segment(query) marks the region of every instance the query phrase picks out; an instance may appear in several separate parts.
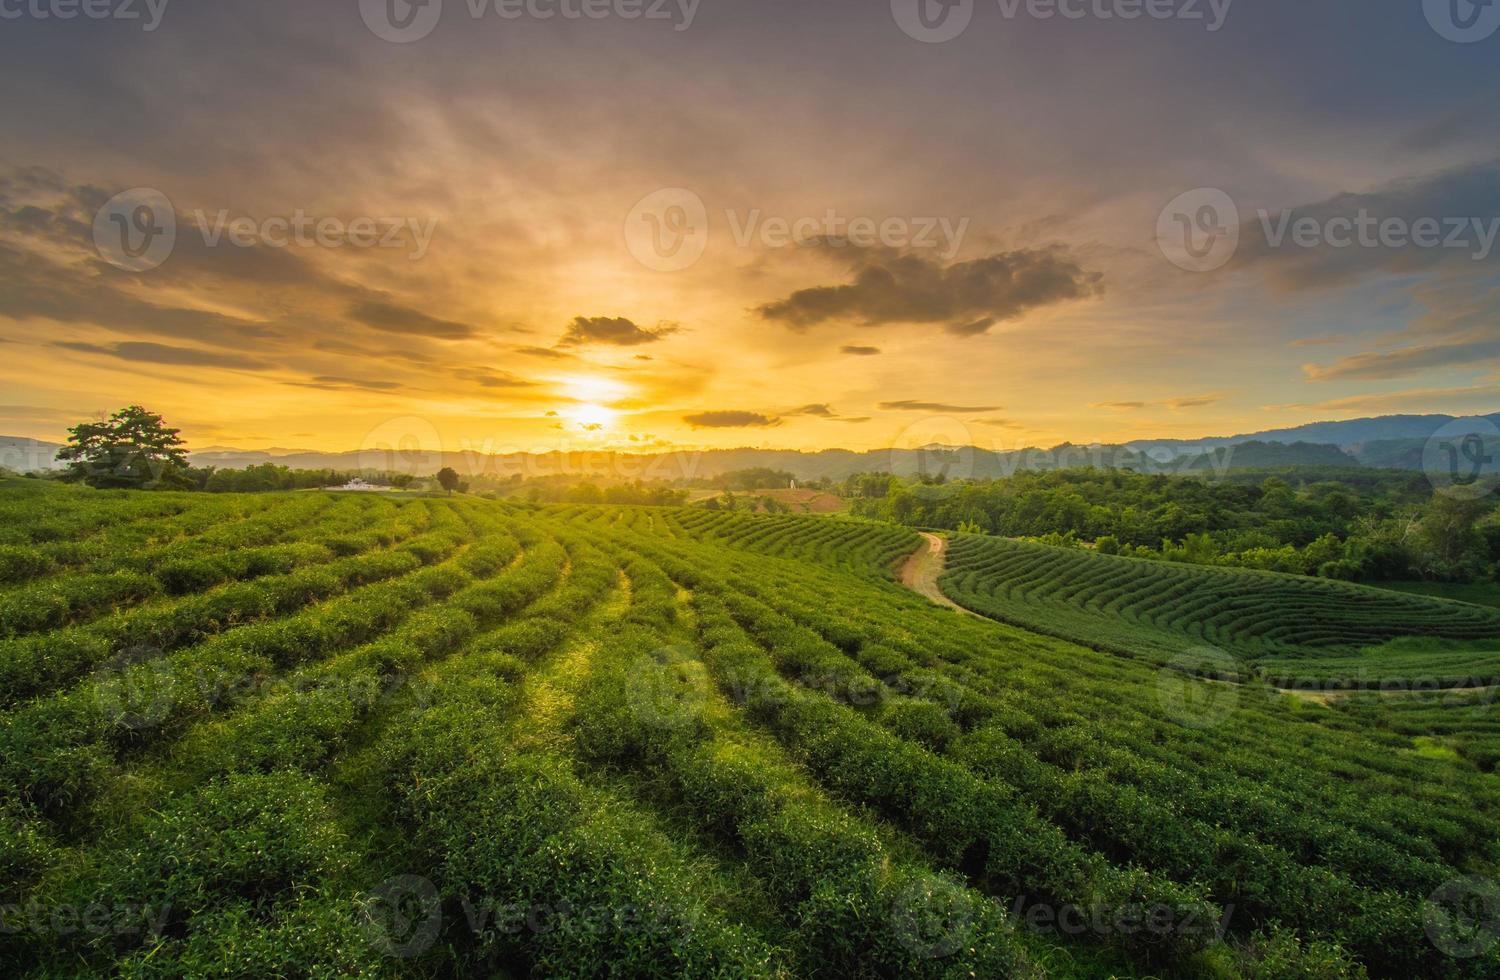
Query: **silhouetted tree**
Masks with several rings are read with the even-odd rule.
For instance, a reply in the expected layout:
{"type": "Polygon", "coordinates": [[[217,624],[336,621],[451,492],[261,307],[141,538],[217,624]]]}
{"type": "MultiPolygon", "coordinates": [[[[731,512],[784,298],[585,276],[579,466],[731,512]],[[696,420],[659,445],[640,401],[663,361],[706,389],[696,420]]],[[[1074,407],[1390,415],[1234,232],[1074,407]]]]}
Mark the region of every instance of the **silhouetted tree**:
{"type": "Polygon", "coordinates": [[[58,452],[57,459],[71,463],[65,478],[81,481],[98,488],[178,489],[191,487],[186,457],[178,429],[166,427],[162,417],[138,405],[130,405],[103,421],[82,423],[69,429],[69,444],[58,452]]]}

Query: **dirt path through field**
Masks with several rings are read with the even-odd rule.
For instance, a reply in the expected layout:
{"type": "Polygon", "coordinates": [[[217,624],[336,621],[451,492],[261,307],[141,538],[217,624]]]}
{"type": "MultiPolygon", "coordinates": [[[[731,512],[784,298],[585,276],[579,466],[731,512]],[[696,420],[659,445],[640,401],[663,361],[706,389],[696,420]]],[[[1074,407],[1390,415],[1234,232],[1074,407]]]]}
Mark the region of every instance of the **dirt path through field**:
{"type": "Polygon", "coordinates": [[[925,532],[919,532],[926,543],[905,560],[899,572],[899,578],[902,584],[928,598],[935,603],[972,616],[978,616],[954,602],[944,595],[938,587],[938,578],[944,570],[947,541],[937,535],[925,532]]]}

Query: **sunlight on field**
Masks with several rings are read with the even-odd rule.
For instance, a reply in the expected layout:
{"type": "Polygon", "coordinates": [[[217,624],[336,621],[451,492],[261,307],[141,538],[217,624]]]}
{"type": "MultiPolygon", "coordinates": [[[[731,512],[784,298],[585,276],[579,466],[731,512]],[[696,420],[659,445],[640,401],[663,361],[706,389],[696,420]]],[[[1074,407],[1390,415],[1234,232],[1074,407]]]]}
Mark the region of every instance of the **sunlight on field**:
{"type": "MultiPolygon", "coordinates": [[[[1421,926],[1422,901],[1482,856],[1475,842],[1500,835],[1497,753],[1482,692],[1338,697],[1307,707],[1261,684],[1202,680],[1149,642],[1120,654],[1058,639],[1080,629],[1055,600],[1035,633],[941,608],[893,579],[922,548],[937,574],[944,557],[909,528],[844,518],[640,506],[520,505],[471,497],[331,494],[107,494],[12,480],[0,486],[0,572],[0,748],[1,828],[15,857],[6,901],[43,908],[83,895],[165,911],[159,934],[117,933],[105,944],[26,929],[0,936],[0,952],[18,963],[153,967],[179,975],[253,944],[258,965],[284,973],[468,972],[503,961],[522,973],[583,974],[605,959],[629,975],[658,975],[665,957],[733,976],[876,975],[1218,975],[1256,977],[1265,958],[1307,976],[1454,975],[1421,926]],[[396,887],[431,896],[441,915],[469,900],[501,906],[653,910],[654,926],[587,929],[563,919],[546,931],[425,933],[372,932],[363,909],[401,900],[396,887]],[[1059,909],[1150,908],[1161,930],[1123,929],[1107,916],[1078,931],[1057,930],[1059,909]],[[1327,922],[1307,938],[1286,920],[1327,922]],[[245,888],[257,895],[255,919],[242,918],[245,888]]],[[[1227,617],[1122,592],[1131,576],[1183,568],[960,535],[944,588],[981,611],[997,596],[1032,604],[1090,581],[1133,607],[1129,622],[1179,630],[1193,614],[1215,624],[1245,674],[1266,644],[1339,665],[1351,655],[1317,645],[1339,629],[1392,634],[1442,601],[1384,592],[1391,616],[1358,618],[1365,592],[1342,583],[1314,633],[1285,632],[1251,607],[1227,617]],[[1067,577],[1005,568],[1017,556],[1078,564],[1067,577]]],[[[1215,573],[1272,584],[1271,606],[1296,605],[1313,580],[1218,569],[1215,573]]]]}

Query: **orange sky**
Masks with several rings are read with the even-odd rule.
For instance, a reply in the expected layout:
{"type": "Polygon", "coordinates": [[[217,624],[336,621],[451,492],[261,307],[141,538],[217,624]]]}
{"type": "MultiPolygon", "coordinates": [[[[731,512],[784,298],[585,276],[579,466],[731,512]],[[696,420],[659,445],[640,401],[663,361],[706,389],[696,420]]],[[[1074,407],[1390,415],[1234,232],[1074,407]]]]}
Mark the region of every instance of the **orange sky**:
{"type": "Polygon", "coordinates": [[[8,72],[27,80],[28,102],[3,109],[7,140],[0,162],[0,433],[56,440],[78,419],[140,401],[182,427],[193,447],[354,449],[396,430],[421,431],[452,449],[763,447],[868,449],[938,440],[996,447],[1232,434],[1320,420],[1402,412],[1471,413],[1498,409],[1495,259],[1395,250],[1274,250],[1254,226],[1257,207],[1326,211],[1352,199],[1376,211],[1492,215],[1500,202],[1500,128],[1469,121],[1448,98],[1493,63],[1397,24],[1368,23],[1367,51],[1325,50],[1323,68],[1368,91],[1352,102],[1317,82],[1299,41],[1263,46],[1280,13],[1239,8],[1217,33],[1097,24],[975,26],[948,44],[920,44],[901,34],[883,6],[704,5],[688,30],[650,23],[471,23],[457,11],[417,44],[389,44],[347,11],[287,7],[287,16],[173,7],[155,32],[83,33],[60,23],[9,25],[8,72]],[[1157,246],[1164,205],[1203,187],[1224,189],[1246,223],[1234,260],[1211,271],[1184,271],[1157,246]],[[109,236],[132,235],[140,198],[115,195],[150,188],[176,239],[159,264],[123,264],[109,236]],[[1383,62],[1408,59],[1404,78],[1442,75],[1444,87],[1390,94],[1383,62]],[[1225,66],[1254,64],[1271,91],[1248,91],[1225,66]]]}

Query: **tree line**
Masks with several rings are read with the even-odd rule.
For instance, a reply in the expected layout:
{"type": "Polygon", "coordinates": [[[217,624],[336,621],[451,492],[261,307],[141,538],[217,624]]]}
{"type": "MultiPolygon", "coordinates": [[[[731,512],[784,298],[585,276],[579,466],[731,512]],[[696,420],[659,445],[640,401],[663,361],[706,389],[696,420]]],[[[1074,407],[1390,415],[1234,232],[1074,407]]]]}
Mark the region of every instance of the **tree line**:
{"type": "Polygon", "coordinates": [[[1500,519],[1493,499],[1465,500],[1433,492],[1421,475],[1403,472],[1302,470],[1293,468],[1273,473],[1244,473],[1225,480],[1082,469],[1041,473],[1026,472],[995,480],[953,482],[906,480],[881,474],[852,476],[843,486],[856,515],[915,526],[1040,540],[1055,545],[1091,547],[1106,553],[1203,564],[1245,567],[1362,581],[1409,579],[1464,582],[1495,579],[1500,560],[1500,519]]]}

